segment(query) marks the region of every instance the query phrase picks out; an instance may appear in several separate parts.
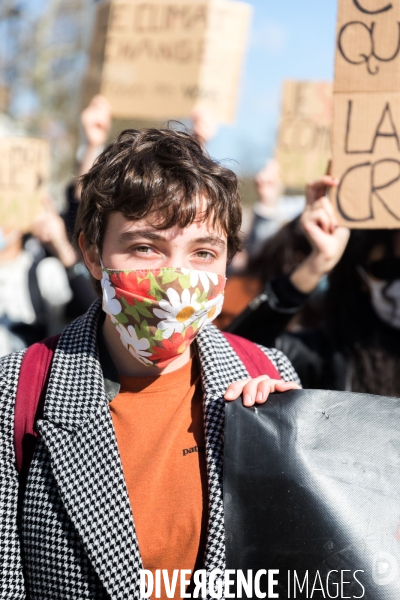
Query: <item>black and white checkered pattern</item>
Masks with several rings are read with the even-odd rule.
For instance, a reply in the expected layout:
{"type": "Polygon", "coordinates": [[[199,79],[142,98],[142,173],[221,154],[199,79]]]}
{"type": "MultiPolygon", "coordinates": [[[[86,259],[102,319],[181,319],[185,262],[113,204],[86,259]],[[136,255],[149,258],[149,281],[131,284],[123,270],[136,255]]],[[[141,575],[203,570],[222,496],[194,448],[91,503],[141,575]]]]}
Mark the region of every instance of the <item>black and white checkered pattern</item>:
{"type": "MultiPolygon", "coordinates": [[[[28,597],[32,600],[84,598],[122,600],[139,599],[139,571],[142,565],[134,524],[98,356],[96,333],[101,306],[97,301],[86,314],[68,327],[61,337],[54,357],[43,419],[38,422],[40,437],[28,477],[21,519],[21,542],[24,565],[25,583],[22,575],[21,554],[17,525],[17,504],[18,486],[13,445],[13,410],[18,374],[23,354],[12,355],[3,360],[0,404],[2,413],[0,449],[2,453],[0,489],[0,558],[2,565],[0,600],[16,600],[28,597]]],[[[198,335],[197,342],[204,392],[205,430],[209,485],[209,519],[205,566],[209,573],[215,568],[224,569],[225,557],[222,480],[224,409],[223,393],[231,382],[248,376],[247,371],[225,338],[214,326],[210,325],[198,335]]],[[[279,351],[264,350],[286,380],[297,377],[288,361],[279,351]]]]}
{"type": "Polygon", "coordinates": [[[292,364],[289,360],[284,353],[279,350],[266,348],[260,345],[257,346],[263,351],[273,364],[279,373],[283,381],[287,382],[294,381],[300,385],[301,385],[300,379],[292,364]]]}
{"type": "Polygon", "coordinates": [[[16,353],[0,360],[0,404],[1,408],[0,431],[0,576],[0,598],[10,600],[21,600],[25,598],[25,589],[22,570],[20,542],[17,525],[18,479],[15,464],[15,456],[13,442],[14,420],[14,407],[18,376],[22,359],[24,353],[16,353]]]}

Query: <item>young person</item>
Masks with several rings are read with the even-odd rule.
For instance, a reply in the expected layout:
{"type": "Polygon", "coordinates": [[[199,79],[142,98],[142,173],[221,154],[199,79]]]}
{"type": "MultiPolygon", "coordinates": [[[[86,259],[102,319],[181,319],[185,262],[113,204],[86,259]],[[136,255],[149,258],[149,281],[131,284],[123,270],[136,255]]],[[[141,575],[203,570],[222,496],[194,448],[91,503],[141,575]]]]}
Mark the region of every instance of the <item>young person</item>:
{"type": "Polygon", "coordinates": [[[22,352],[4,358],[1,366],[2,450],[0,555],[2,561],[0,599],[102,598],[139,599],[140,570],[173,569],[205,569],[208,577],[214,569],[224,569],[225,559],[222,478],[224,399],[236,399],[242,392],[245,405],[266,401],[269,392],[297,388],[299,378],[281,351],[262,349],[282,380],[263,376],[250,380],[247,369],[224,335],[211,323],[222,307],[226,265],[239,247],[241,212],[236,175],[210,159],[195,137],[177,130],[126,130],[100,156],[82,180],[82,197],[78,213],[76,235],[85,261],[103,303],[96,301],[85,315],[68,326],[60,338],[51,367],[43,415],[36,424],[39,435],[22,500],[18,506],[18,482],[13,445],[13,414],[22,352]]]}

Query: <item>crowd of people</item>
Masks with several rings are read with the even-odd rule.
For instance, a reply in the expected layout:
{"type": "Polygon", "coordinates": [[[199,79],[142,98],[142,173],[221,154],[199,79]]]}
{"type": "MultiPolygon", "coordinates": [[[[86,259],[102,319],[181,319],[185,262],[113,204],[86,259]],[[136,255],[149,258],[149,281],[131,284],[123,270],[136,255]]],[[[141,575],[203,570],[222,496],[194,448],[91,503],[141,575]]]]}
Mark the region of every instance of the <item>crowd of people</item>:
{"type": "MultiPolygon", "coordinates": [[[[255,178],[259,200],[253,207],[253,218],[250,230],[244,235],[243,252],[230,264],[223,309],[216,321],[218,327],[263,345],[281,349],[294,364],[304,387],[368,392],[395,396],[400,393],[397,364],[400,349],[400,236],[397,230],[356,230],[351,232],[337,225],[328,194],[329,187],[339,185],[333,177],[326,176],[306,186],[305,200],[283,196],[279,167],[275,160],[270,160],[255,178]]],[[[44,200],[43,211],[33,223],[29,235],[0,229],[0,357],[61,331],[76,317],[86,312],[96,297],[85,265],[72,239],[81,191],[80,177],[88,172],[106,144],[111,130],[111,110],[106,99],[97,95],[80,115],[87,143],[78,151],[79,167],[78,177],[66,190],[66,208],[60,216],[49,197],[44,200]]],[[[192,116],[192,131],[204,146],[216,132],[216,124],[206,112],[197,109],[192,116]]]]}
{"type": "Polygon", "coordinates": [[[309,184],[301,201],[284,197],[278,163],[270,160],[254,180],[259,195],[249,232],[241,234],[242,208],[237,175],[208,155],[205,146],[217,127],[209,114],[198,110],[192,114],[192,132],[179,128],[126,130],[110,143],[111,113],[107,99],[96,96],[81,115],[87,144],[79,151],[79,173],[66,191],[66,209],[60,216],[50,198],[44,199],[42,212],[35,220],[28,235],[0,228],[0,347],[2,375],[0,382],[1,435],[0,520],[0,598],[142,598],[141,570],[155,577],[161,569],[204,573],[184,582],[207,597],[203,589],[215,571],[225,570],[225,547],[223,477],[225,402],[242,397],[243,404],[258,413],[255,404],[266,403],[270,393],[309,388],[343,390],[393,396],[400,395],[400,232],[396,230],[351,231],[338,225],[328,192],[340,182],[329,174],[309,184]]]}

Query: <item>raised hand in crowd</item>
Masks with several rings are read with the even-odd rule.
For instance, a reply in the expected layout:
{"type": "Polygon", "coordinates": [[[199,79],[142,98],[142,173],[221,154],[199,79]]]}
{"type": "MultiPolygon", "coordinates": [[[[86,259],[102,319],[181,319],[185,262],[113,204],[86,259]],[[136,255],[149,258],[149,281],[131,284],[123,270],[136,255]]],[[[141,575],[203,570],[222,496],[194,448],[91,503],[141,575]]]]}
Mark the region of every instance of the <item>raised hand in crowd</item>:
{"type": "Polygon", "coordinates": [[[111,107],[107,99],[100,95],[93,96],[93,98],[88,107],[82,111],[81,120],[85,133],[88,146],[92,148],[98,148],[102,146],[106,143],[111,127],[111,107]]]}
{"type": "Polygon", "coordinates": [[[274,215],[278,202],[283,192],[283,187],[281,179],[280,167],[278,163],[275,159],[272,159],[267,161],[267,162],[261,171],[259,171],[255,178],[255,182],[259,199],[255,208],[261,216],[270,217],[274,215]]]}
{"type": "Polygon", "coordinates": [[[217,121],[210,111],[203,107],[198,106],[193,109],[191,113],[192,129],[193,133],[204,147],[216,134],[218,129],[217,121]]]}
{"type": "MultiPolygon", "coordinates": [[[[82,110],[81,121],[84,131],[86,139],[86,144],[85,151],[80,166],[79,175],[83,175],[90,169],[98,155],[102,150],[106,142],[110,132],[112,123],[111,106],[106,98],[100,95],[95,95],[86,109],[82,110]]],[[[78,186],[76,192],[76,197],[80,199],[80,186],[78,186]]]]}
{"type": "Polygon", "coordinates": [[[59,259],[62,264],[67,269],[73,266],[78,260],[76,253],[69,241],[64,221],[58,213],[51,199],[47,197],[44,202],[44,209],[36,218],[31,227],[31,232],[48,250],[52,255],[59,259]]]}
{"type": "Polygon", "coordinates": [[[300,292],[308,294],[317,287],[320,280],[334,268],[342,256],[350,236],[350,230],[338,225],[332,205],[327,195],[328,188],[337,186],[340,181],[330,176],[325,176],[308,185],[306,189],[306,206],[300,220],[300,224],[307,237],[312,249],[311,253],[295,270],[290,277],[291,281],[300,292]]]}

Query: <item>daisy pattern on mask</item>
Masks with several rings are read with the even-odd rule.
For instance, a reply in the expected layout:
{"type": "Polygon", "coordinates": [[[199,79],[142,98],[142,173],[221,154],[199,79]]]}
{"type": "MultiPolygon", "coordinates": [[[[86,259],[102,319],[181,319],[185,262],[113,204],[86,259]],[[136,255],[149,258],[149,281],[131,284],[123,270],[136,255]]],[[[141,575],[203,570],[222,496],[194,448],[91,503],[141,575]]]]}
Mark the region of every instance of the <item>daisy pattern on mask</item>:
{"type": "Polygon", "coordinates": [[[190,295],[189,289],[184,289],[180,297],[176,290],[170,288],[166,291],[169,302],[166,300],[162,300],[158,303],[161,309],[155,308],[153,310],[154,315],[162,320],[158,324],[157,328],[163,332],[161,336],[165,339],[169,338],[175,333],[182,333],[184,329],[197,319],[198,312],[202,307],[197,301],[197,294],[190,295]]]}
{"type": "Polygon", "coordinates": [[[206,325],[212,322],[221,312],[224,300],[224,294],[220,294],[208,302],[204,306],[204,313],[202,310],[202,314],[198,322],[198,328],[199,330],[206,325]]]}
{"type": "Polygon", "coordinates": [[[121,304],[118,299],[115,298],[116,292],[111,283],[107,271],[103,270],[101,283],[103,292],[103,309],[109,316],[117,315],[122,312],[122,308],[121,304]]]}
{"type": "Polygon", "coordinates": [[[201,283],[205,292],[208,292],[210,288],[210,280],[214,285],[218,285],[218,275],[210,272],[202,271],[187,269],[182,268],[181,270],[184,275],[190,274],[190,285],[194,288],[198,285],[199,279],[201,283]]]}
{"type": "Polygon", "coordinates": [[[151,352],[145,351],[150,348],[150,343],[148,339],[144,338],[138,339],[137,333],[132,325],[126,327],[120,324],[116,328],[120,336],[121,341],[127,350],[137,359],[144,364],[149,365],[153,364],[145,357],[151,356],[151,352]]]}

